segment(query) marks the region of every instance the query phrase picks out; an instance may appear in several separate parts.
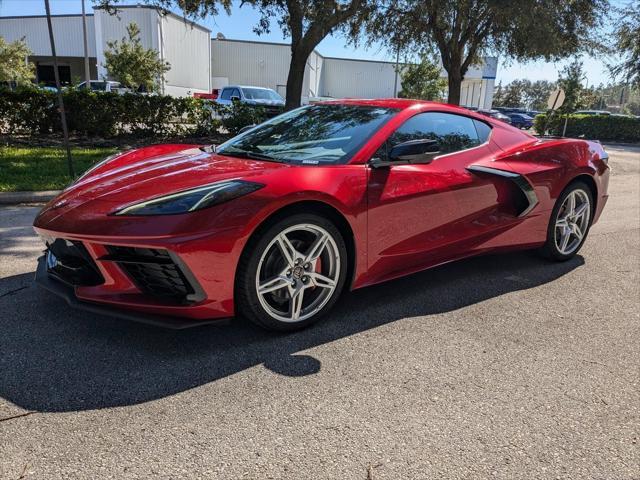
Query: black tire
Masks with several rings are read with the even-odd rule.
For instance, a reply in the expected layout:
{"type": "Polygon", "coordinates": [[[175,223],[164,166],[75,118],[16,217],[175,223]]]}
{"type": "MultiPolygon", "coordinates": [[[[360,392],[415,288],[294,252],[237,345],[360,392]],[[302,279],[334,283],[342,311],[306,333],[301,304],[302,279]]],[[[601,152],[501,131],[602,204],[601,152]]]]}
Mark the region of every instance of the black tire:
{"type": "Polygon", "coordinates": [[[343,289],[347,274],[348,257],[345,242],[340,232],[332,222],[323,216],[312,213],[298,213],[276,221],[262,230],[249,241],[240,259],[236,278],[235,293],[237,312],[242,316],[261,327],[269,330],[282,331],[293,331],[302,329],[320,320],[334,305],[343,289]],[[262,306],[256,286],[256,276],[259,275],[258,268],[263,255],[278,235],[289,228],[305,224],[321,227],[333,238],[337,251],[340,266],[335,288],[326,302],[318,311],[308,318],[291,322],[286,322],[275,318],[262,306]]]}
{"type": "Polygon", "coordinates": [[[594,206],[594,202],[591,190],[587,184],[581,181],[574,181],[566,187],[556,202],[550,216],[547,232],[547,237],[545,245],[540,249],[540,253],[548,259],[561,262],[569,260],[579,252],[587,238],[593,220],[594,206]],[[556,222],[561,210],[568,196],[579,190],[589,199],[589,216],[586,228],[581,239],[575,248],[568,253],[563,253],[558,246],[556,242],[556,222]]]}

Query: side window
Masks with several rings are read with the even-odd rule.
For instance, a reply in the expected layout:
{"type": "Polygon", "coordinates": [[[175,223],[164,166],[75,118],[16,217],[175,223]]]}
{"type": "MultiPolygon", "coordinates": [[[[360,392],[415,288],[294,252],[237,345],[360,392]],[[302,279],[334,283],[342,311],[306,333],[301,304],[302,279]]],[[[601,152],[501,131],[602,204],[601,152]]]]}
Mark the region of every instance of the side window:
{"type": "Polygon", "coordinates": [[[236,97],[241,98],[241,97],[240,93],[238,89],[233,89],[232,94],[231,92],[231,97],[236,97]]]}
{"type": "Polygon", "coordinates": [[[223,100],[230,100],[231,96],[232,89],[225,88],[220,95],[220,99],[223,100]]]}
{"type": "Polygon", "coordinates": [[[473,121],[475,126],[480,144],[484,143],[488,140],[491,133],[491,127],[486,123],[479,120],[474,119],[473,121]]]}
{"type": "Polygon", "coordinates": [[[438,140],[441,154],[450,153],[474,147],[483,143],[480,138],[473,119],[455,114],[436,112],[425,112],[414,116],[409,119],[392,134],[388,142],[390,147],[406,141],[420,139],[431,139],[438,140]]]}

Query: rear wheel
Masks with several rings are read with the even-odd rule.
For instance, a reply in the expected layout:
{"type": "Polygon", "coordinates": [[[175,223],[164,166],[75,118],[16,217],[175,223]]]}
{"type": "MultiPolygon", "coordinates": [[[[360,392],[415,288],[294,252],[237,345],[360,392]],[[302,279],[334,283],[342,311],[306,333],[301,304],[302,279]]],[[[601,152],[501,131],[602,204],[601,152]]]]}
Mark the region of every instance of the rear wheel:
{"type": "Polygon", "coordinates": [[[338,229],[326,218],[313,214],[297,214],[277,222],[247,248],[239,266],[236,296],[240,313],[262,327],[275,330],[288,331],[306,327],[321,318],[335,303],[344,284],[347,268],[347,257],[345,243],[338,229]]]}
{"type": "Polygon", "coordinates": [[[592,220],[593,200],[590,188],[585,183],[578,181],[569,185],[561,195],[556,203],[551,215],[547,235],[547,240],[542,250],[545,256],[558,261],[564,261],[568,260],[577,254],[586,239],[592,220]]]}

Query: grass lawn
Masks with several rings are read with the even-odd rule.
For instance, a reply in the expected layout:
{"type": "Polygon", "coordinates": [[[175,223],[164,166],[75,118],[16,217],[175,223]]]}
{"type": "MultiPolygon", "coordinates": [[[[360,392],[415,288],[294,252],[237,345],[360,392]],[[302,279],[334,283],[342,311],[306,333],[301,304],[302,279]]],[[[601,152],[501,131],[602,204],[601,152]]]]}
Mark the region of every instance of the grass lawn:
{"type": "MultiPolygon", "coordinates": [[[[0,192],[19,191],[56,190],[66,187],[72,179],[68,174],[67,162],[64,148],[52,147],[0,146],[0,192]]],[[[71,151],[76,175],[78,176],[94,164],[117,151],[117,149],[112,147],[90,148],[73,147],[71,151]]]]}

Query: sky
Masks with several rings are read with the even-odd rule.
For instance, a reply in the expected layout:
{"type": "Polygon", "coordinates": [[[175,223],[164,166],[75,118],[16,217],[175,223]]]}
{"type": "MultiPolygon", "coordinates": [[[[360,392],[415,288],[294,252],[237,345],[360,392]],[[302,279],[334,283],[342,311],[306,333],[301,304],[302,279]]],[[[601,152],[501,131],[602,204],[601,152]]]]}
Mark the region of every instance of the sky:
{"type": "MultiPolygon", "coordinates": [[[[271,33],[258,36],[253,31],[253,26],[258,23],[259,13],[246,5],[240,8],[238,2],[233,8],[230,16],[223,12],[217,16],[197,20],[197,22],[209,28],[214,36],[220,31],[226,38],[235,39],[280,42],[288,42],[277,25],[273,25],[271,33]]],[[[497,73],[496,84],[500,82],[504,85],[515,79],[544,80],[555,81],[558,77],[558,73],[570,60],[554,63],[541,61],[522,63],[500,59],[497,73]]],[[[328,37],[319,44],[318,51],[325,56],[394,61],[394,54],[387,51],[379,45],[363,46],[356,48],[348,44],[345,38],[339,35],[328,37]]],[[[588,86],[611,82],[606,63],[615,63],[616,58],[611,56],[600,56],[596,57],[582,56],[588,86]]],[[[33,15],[45,15],[44,0],[0,0],[0,16],[33,15]]],[[[50,0],[52,14],[81,13],[81,0],[50,0]]],[[[85,7],[89,14],[94,4],[89,0],[85,0],[85,7]]],[[[620,4],[622,0],[612,0],[613,4],[620,4]]],[[[135,4],[135,1],[127,1],[123,4],[135,4]]]]}

